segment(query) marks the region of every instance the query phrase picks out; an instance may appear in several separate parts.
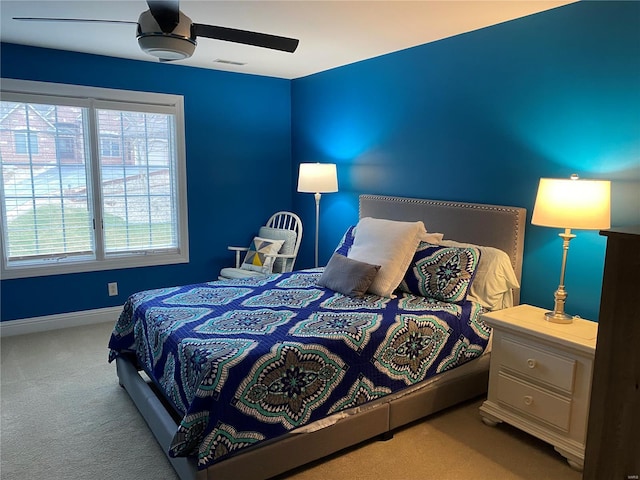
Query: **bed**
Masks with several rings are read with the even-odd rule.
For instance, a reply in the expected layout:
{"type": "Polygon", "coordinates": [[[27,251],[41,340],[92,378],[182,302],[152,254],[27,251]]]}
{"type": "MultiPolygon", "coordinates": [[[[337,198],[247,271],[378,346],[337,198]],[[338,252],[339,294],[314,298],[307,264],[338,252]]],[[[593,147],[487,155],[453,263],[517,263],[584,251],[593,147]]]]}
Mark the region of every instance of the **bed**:
{"type": "MultiPolygon", "coordinates": [[[[506,307],[503,300],[486,305],[471,295],[471,290],[445,292],[446,298],[428,298],[411,283],[416,278],[402,274],[401,289],[391,294],[344,295],[328,287],[334,257],[325,268],[304,270],[257,279],[221,281],[135,293],[127,302],[110,340],[110,359],[115,361],[119,380],[134,402],[181,479],[266,479],[374,437],[391,438],[394,429],[487,391],[491,334],[479,317],[484,310],[506,307]],[[429,338],[429,346],[414,354],[405,350],[410,338],[429,338]],[[208,362],[212,355],[216,358],[215,368],[208,362]],[[271,344],[264,343],[266,338],[276,338],[271,344]]],[[[429,232],[444,234],[443,246],[425,238],[412,247],[409,265],[415,265],[421,248],[431,256],[455,249],[477,263],[492,248],[504,252],[515,280],[520,281],[524,238],[525,209],[512,207],[361,194],[358,230],[348,229],[336,250],[336,258],[352,257],[359,268],[381,267],[357,260],[369,220],[381,219],[403,225],[423,222],[429,232]]],[[[517,283],[509,290],[510,305],[519,303],[517,283]]],[[[473,272],[466,287],[473,286],[478,276],[473,272]]],[[[418,282],[419,288],[429,288],[430,282],[418,282]]]]}

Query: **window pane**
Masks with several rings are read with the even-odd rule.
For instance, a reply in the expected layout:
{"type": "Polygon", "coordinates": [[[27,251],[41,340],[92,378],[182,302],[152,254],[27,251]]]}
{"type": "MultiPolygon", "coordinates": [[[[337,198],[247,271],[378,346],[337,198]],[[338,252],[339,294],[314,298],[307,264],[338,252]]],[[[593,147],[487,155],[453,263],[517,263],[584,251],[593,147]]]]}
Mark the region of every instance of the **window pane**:
{"type": "Polygon", "coordinates": [[[101,154],[100,161],[104,223],[105,250],[108,255],[130,251],[178,249],[175,183],[175,167],[176,161],[174,144],[175,120],[174,115],[125,111],[98,110],[98,129],[101,142],[101,154]]]}
{"type": "Polygon", "coordinates": [[[93,252],[91,205],[88,201],[86,163],[84,152],[84,124],[87,110],[77,107],[8,102],[2,101],[1,107],[4,118],[0,132],[0,166],[2,170],[2,180],[3,222],[8,228],[3,229],[5,244],[5,255],[9,262],[14,260],[83,255],[93,252]],[[60,137],[69,138],[69,131],[74,132],[73,143],[78,146],[77,155],[60,155],[60,137]],[[59,128],[60,124],[74,125],[72,129],[64,132],[59,128]]]}

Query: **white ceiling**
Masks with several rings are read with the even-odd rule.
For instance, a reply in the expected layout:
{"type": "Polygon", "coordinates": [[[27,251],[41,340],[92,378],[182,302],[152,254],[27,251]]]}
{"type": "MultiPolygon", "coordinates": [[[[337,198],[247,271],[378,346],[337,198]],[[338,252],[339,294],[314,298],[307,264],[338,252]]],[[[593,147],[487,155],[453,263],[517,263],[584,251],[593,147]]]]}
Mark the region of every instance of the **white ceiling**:
{"type": "MultiPolygon", "coordinates": [[[[202,1],[182,0],[180,9],[196,23],[212,24],[296,38],[300,40],[300,45],[294,54],[199,37],[194,56],[175,64],[292,79],[485,27],[571,3],[576,0],[506,0],[490,1],[478,0],[412,1],[390,0],[385,1],[301,0],[278,1],[266,0],[202,1]],[[246,63],[242,66],[214,63],[216,59],[246,63]]],[[[97,24],[50,22],[24,22],[13,20],[13,16],[82,18],[137,21],[139,14],[148,8],[145,0],[91,0],[57,1],[0,0],[0,39],[5,42],[90,53],[139,60],[158,61],[139,50],[135,36],[136,26],[124,24],[97,24]]]]}

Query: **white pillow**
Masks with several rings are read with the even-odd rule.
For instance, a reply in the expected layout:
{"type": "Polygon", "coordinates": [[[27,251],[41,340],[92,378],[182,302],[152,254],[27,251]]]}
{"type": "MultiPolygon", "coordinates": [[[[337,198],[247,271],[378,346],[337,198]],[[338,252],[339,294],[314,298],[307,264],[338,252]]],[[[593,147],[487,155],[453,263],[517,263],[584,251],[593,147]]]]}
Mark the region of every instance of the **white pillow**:
{"type": "Polygon", "coordinates": [[[443,233],[436,233],[426,232],[420,236],[420,241],[421,241],[434,245],[439,245],[443,239],[443,233]]]}
{"type": "Polygon", "coordinates": [[[358,222],[353,244],[348,253],[348,258],[375,265],[380,265],[381,267],[369,288],[368,292],[382,296],[392,298],[393,292],[401,282],[412,259],[421,238],[426,232],[423,222],[405,222],[365,217],[358,222]]]}
{"type": "Polygon", "coordinates": [[[442,240],[439,245],[448,246],[471,247],[479,248],[481,253],[475,276],[466,299],[474,301],[491,310],[497,310],[513,306],[513,294],[512,289],[520,287],[509,257],[505,252],[497,248],[463,243],[450,240],[442,240]]]}

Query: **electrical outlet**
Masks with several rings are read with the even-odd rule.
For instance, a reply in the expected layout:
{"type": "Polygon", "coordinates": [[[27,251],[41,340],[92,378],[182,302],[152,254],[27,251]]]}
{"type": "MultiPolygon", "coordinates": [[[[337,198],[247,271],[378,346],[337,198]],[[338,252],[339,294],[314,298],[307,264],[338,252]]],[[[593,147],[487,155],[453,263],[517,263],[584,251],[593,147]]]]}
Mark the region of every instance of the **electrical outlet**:
{"type": "Polygon", "coordinates": [[[109,296],[117,296],[118,294],[118,287],[117,282],[110,282],[112,283],[108,283],[108,290],[109,296]]]}

